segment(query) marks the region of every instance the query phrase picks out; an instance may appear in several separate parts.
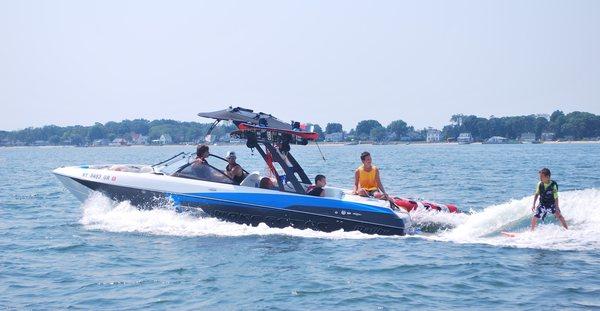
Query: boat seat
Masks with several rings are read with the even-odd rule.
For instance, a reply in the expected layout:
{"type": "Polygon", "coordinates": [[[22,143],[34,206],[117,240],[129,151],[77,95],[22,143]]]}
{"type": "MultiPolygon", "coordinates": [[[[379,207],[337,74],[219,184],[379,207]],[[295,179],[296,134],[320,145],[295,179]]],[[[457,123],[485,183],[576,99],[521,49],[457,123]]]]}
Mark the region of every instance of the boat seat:
{"type": "Polygon", "coordinates": [[[259,186],[260,181],[261,177],[260,176],[260,172],[256,171],[251,173],[240,183],[240,186],[253,187],[258,188],[259,186]]]}
{"type": "Polygon", "coordinates": [[[344,193],[345,192],[341,189],[332,187],[325,187],[323,196],[326,197],[337,198],[341,199],[344,193]]]}
{"type": "Polygon", "coordinates": [[[114,171],[118,171],[134,173],[150,173],[154,172],[154,170],[151,166],[145,165],[141,166],[133,165],[126,165],[116,164],[118,165],[113,165],[109,167],[108,166],[108,170],[114,171]]]}
{"type": "Polygon", "coordinates": [[[154,173],[154,171],[153,167],[146,165],[144,166],[142,166],[139,171],[141,173],[154,173]]]}

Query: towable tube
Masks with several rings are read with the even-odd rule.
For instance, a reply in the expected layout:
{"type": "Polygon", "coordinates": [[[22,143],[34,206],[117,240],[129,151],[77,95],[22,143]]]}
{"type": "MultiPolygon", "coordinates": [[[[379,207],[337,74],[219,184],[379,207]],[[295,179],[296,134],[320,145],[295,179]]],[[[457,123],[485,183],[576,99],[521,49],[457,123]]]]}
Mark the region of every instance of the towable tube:
{"type": "Polygon", "coordinates": [[[448,205],[436,203],[425,201],[417,201],[398,197],[394,197],[393,200],[396,205],[403,208],[409,212],[415,210],[433,210],[442,212],[455,213],[461,213],[455,205],[449,204],[448,205]]]}

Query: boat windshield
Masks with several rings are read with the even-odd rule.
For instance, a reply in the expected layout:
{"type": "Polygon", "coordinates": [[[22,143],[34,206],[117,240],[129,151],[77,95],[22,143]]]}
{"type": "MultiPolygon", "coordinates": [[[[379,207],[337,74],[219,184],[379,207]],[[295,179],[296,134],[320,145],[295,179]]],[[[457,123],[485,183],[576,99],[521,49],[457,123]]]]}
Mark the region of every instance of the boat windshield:
{"type": "MultiPolygon", "coordinates": [[[[228,184],[234,184],[233,180],[222,171],[216,168],[212,165],[208,163],[195,162],[195,153],[185,153],[183,152],[153,166],[159,171],[164,174],[179,177],[202,180],[228,184]]],[[[225,159],[211,154],[209,158],[220,161],[228,162],[225,159]]],[[[248,176],[248,172],[244,170],[244,173],[248,176]]]]}
{"type": "Polygon", "coordinates": [[[193,162],[184,166],[179,170],[173,174],[173,176],[180,177],[188,178],[220,183],[233,184],[233,181],[226,175],[221,171],[206,163],[193,162]]]}
{"type": "Polygon", "coordinates": [[[168,175],[172,175],[181,168],[181,167],[190,163],[193,161],[195,154],[182,152],[169,158],[156,164],[152,165],[155,171],[168,175]]]}

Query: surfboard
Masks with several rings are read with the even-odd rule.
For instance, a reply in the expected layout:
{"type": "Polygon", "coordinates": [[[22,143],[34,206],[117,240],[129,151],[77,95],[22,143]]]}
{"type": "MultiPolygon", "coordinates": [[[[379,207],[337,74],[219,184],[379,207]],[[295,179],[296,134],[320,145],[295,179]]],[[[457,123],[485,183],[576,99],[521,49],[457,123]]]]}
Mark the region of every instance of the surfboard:
{"type": "Polygon", "coordinates": [[[507,237],[514,237],[518,236],[519,233],[518,232],[514,232],[502,231],[501,234],[507,237]]]}

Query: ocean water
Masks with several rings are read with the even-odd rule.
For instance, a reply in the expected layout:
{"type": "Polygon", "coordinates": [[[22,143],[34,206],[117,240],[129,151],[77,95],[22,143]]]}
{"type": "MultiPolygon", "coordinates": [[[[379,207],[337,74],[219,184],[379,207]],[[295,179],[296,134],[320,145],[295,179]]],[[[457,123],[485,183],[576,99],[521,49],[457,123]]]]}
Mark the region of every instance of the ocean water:
{"type": "MultiPolygon", "coordinates": [[[[115,163],[155,163],[181,151],[193,151],[195,147],[53,148],[0,148],[0,309],[108,309],[112,310],[145,309],[269,309],[292,310],[321,309],[357,310],[438,309],[600,309],[600,144],[544,144],[540,145],[464,145],[322,146],[325,162],[315,146],[293,147],[292,151],[309,175],[326,174],[330,185],[350,188],[360,152],[368,150],[381,170],[384,185],[390,193],[457,204],[466,214],[419,213],[411,215],[421,232],[407,237],[381,237],[352,232],[326,233],[288,228],[250,227],[177,212],[169,205],[141,211],[126,202],[116,203],[96,194],[82,204],[69,193],[51,173],[52,169],[64,165],[115,163]],[[563,230],[551,216],[533,233],[527,232],[538,169],[548,166],[559,184],[561,208],[571,230],[563,230]],[[503,237],[498,233],[503,230],[525,232],[514,238],[503,237]]],[[[243,146],[228,147],[214,146],[210,151],[224,155],[230,148],[238,153],[238,160],[248,170],[265,170],[260,157],[243,146]]]]}

